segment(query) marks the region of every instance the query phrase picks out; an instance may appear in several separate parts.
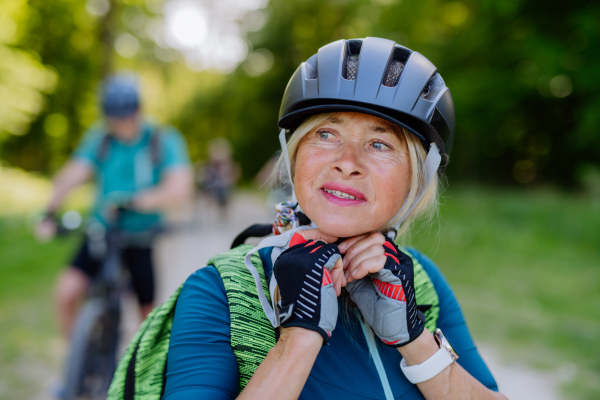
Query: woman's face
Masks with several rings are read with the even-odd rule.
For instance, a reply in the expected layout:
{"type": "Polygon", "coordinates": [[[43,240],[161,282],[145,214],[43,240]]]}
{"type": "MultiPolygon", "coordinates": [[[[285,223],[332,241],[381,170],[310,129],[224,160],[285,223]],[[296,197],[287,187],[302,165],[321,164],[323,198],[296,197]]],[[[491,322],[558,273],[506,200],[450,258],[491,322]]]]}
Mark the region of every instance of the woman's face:
{"type": "Polygon", "coordinates": [[[405,140],[399,136],[399,129],[386,120],[366,114],[345,112],[340,114],[314,129],[303,138],[298,148],[295,167],[295,191],[299,204],[308,217],[325,233],[338,237],[350,237],[380,229],[398,213],[409,190],[411,173],[409,155],[405,140]]]}

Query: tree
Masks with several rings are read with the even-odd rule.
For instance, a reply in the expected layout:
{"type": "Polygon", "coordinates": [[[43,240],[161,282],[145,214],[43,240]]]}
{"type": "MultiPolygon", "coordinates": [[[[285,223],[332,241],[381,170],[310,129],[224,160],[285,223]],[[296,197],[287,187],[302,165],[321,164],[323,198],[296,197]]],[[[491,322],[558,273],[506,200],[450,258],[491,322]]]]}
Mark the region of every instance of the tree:
{"type": "Polygon", "coordinates": [[[434,62],[453,93],[457,114],[457,136],[448,172],[452,179],[511,184],[517,183],[555,182],[565,185],[576,185],[578,172],[584,165],[597,164],[600,154],[595,126],[600,115],[596,112],[600,97],[596,88],[600,81],[598,73],[598,26],[595,22],[600,16],[600,6],[595,2],[550,3],[538,1],[453,1],[429,0],[420,2],[406,1],[401,2],[354,0],[343,1],[279,0],[270,2],[268,9],[269,21],[261,31],[248,35],[255,49],[266,49],[271,53],[274,61],[272,69],[260,76],[249,75],[245,64],[225,79],[227,83],[211,96],[200,95],[194,104],[183,111],[176,121],[183,125],[193,125],[201,112],[203,122],[213,133],[230,136],[244,167],[245,176],[249,178],[278,147],[276,138],[279,103],[288,80],[297,66],[325,44],[338,39],[371,36],[387,37],[422,53],[434,62]]]}
{"type": "Polygon", "coordinates": [[[2,105],[0,123],[0,157],[13,165],[47,173],[61,165],[86,127],[97,117],[96,90],[99,80],[112,68],[128,67],[140,71],[149,89],[144,99],[149,113],[180,128],[188,138],[194,159],[203,157],[205,145],[214,135],[230,138],[247,180],[278,150],[277,124],[279,105],[285,87],[294,70],[321,46],[335,40],[371,36],[387,37],[427,56],[435,64],[453,93],[457,115],[457,134],[448,172],[453,181],[464,180],[508,184],[531,184],[554,182],[568,187],[578,184],[582,170],[600,168],[600,139],[595,130],[600,120],[599,69],[600,4],[596,1],[557,2],[498,0],[423,1],[359,0],[271,0],[266,10],[256,10],[250,16],[256,20],[267,17],[267,23],[259,30],[246,33],[251,48],[248,58],[230,74],[188,69],[183,56],[168,47],[160,37],[161,0],[101,0],[44,2],[40,0],[0,0],[4,20],[0,20],[0,52],[10,57],[0,57],[0,88],[2,105]]]}

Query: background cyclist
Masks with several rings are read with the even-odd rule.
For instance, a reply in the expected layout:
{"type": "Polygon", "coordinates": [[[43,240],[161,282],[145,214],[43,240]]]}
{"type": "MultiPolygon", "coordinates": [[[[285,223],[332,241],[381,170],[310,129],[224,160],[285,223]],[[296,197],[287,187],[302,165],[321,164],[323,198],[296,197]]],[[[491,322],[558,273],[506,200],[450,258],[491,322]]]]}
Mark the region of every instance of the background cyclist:
{"type": "Polygon", "coordinates": [[[201,165],[197,174],[197,180],[201,188],[215,201],[219,208],[219,219],[222,221],[228,219],[228,207],[235,185],[240,177],[241,171],[239,166],[232,157],[232,150],[230,142],[225,137],[218,137],[211,140],[208,144],[208,161],[203,165],[201,165]]]}
{"type": "MultiPolygon", "coordinates": [[[[77,148],[54,180],[53,193],[47,207],[46,217],[38,225],[36,233],[39,238],[47,240],[53,236],[56,230],[54,215],[69,192],[76,187],[94,178],[97,185],[97,195],[91,219],[105,226],[109,223],[106,211],[115,207],[126,207],[118,222],[119,229],[131,232],[139,232],[161,226],[161,212],[166,208],[179,205],[187,200],[192,191],[192,175],[186,142],[180,133],[172,127],[163,127],[149,121],[141,115],[138,77],[132,73],[121,72],[107,78],[102,85],[101,100],[104,118],[89,128],[82,138],[77,148]]],[[[56,300],[61,329],[66,336],[70,334],[79,304],[85,295],[91,280],[98,272],[101,266],[99,261],[91,257],[88,247],[88,242],[85,238],[70,263],[59,276],[56,286],[56,300]]],[[[130,271],[132,282],[139,301],[141,315],[144,319],[154,306],[154,280],[152,250],[149,244],[146,248],[136,247],[124,248],[123,259],[130,271]]]]}

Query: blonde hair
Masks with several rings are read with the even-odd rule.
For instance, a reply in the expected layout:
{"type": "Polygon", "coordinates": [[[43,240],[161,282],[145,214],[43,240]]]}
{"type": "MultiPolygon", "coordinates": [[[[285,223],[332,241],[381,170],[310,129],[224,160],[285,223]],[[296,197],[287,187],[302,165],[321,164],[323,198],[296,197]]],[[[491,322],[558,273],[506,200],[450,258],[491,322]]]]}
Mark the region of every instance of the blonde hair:
{"type": "MultiPolygon", "coordinates": [[[[380,228],[381,232],[385,233],[402,219],[403,221],[398,233],[397,238],[409,232],[411,224],[419,219],[426,224],[436,219],[439,206],[439,191],[440,179],[436,173],[431,183],[427,188],[425,193],[414,208],[411,207],[427,183],[424,162],[427,154],[420,140],[414,135],[402,127],[394,124],[402,140],[403,138],[408,147],[411,170],[411,180],[409,189],[406,199],[402,199],[403,204],[398,214],[384,226],[380,228]],[[409,214],[405,216],[407,210],[411,210],[409,214]]],[[[295,131],[287,143],[287,148],[290,160],[291,179],[293,183],[295,177],[295,165],[297,152],[302,139],[309,133],[340,114],[340,112],[318,114],[307,118],[295,131]]],[[[288,177],[286,164],[283,157],[279,157],[276,163],[270,179],[271,183],[284,177],[288,177]]]]}

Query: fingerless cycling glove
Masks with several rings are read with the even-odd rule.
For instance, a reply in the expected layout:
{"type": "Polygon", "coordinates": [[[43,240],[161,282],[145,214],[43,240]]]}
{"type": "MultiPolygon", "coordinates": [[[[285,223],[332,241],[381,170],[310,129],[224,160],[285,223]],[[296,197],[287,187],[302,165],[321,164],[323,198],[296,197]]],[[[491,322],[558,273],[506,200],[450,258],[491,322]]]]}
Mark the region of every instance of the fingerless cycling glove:
{"type": "Polygon", "coordinates": [[[412,260],[409,256],[400,251],[394,242],[387,237],[384,245],[387,261],[381,270],[362,279],[351,282],[345,286],[352,300],[358,307],[366,321],[381,340],[388,345],[394,347],[401,347],[411,342],[421,334],[425,325],[425,315],[417,309],[415,298],[413,265],[412,260]]]}
{"type": "Polygon", "coordinates": [[[324,343],[326,345],[336,324],[338,313],[337,299],[330,272],[341,257],[337,246],[320,241],[306,241],[300,234],[295,234],[292,238],[290,244],[291,246],[280,255],[275,263],[273,271],[280,291],[281,299],[278,303],[279,314],[282,327],[298,326],[318,332],[322,335],[324,343]]]}

